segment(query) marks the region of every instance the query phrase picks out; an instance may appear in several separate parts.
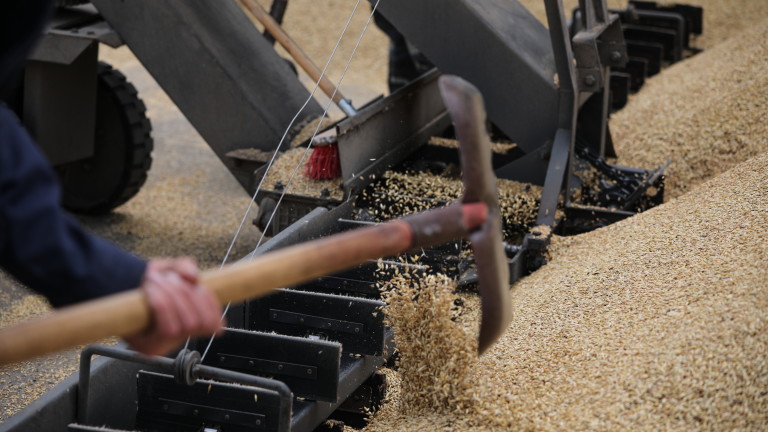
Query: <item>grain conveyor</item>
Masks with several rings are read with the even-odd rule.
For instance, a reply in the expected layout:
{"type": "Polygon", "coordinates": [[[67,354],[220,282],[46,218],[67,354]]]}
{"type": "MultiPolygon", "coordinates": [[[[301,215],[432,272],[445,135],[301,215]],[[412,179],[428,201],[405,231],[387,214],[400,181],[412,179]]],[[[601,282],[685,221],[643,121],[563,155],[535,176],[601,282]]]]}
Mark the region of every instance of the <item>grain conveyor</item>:
{"type": "MultiPolygon", "coordinates": [[[[653,2],[633,1],[626,11],[608,11],[603,0],[583,0],[569,27],[561,1],[547,0],[548,30],[516,0],[383,0],[377,10],[437,67],[390,95],[363,105],[355,115],[328,126],[337,134],[342,174],[342,198],[290,194],[285,185],[267,184],[256,190],[268,169],[268,158],[243,156],[243,148],[277,153],[276,142],[307,94],[286,64],[242,13],[235,0],[215,2],[167,2],[94,0],[92,5],[60,10],[56,22],[32,60],[25,91],[49,94],[46,79],[57,72],[52,64],[73,66],[71,80],[80,81],[77,69],[95,78],[97,43],[127,44],[249,193],[254,193],[261,212],[256,221],[272,238],[253,252],[257,255],[342,231],[378,223],[373,207],[399,200],[380,186],[389,173],[433,172],[451,182],[460,168],[456,149],[428,144],[431,137],[454,138],[452,126],[436,86],[442,73],[459,75],[474,83],[484,95],[493,136],[517,144],[512,150],[492,156],[497,177],[541,189],[529,221],[510,227],[504,244],[511,283],[542,265],[551,235],[583,232],[630,216],[663,202],[664,166],[642,169],[617,166],[607,160],[615,155],[608,125],[609,114],[659,68],[693,53],[690,36],[701,32],[701,9],[684,6],[660,6],[653,2]],[[59,44],[69,44],[79,54],[63,57],[59,44]],[[171,66],[166,57],[170,50],[179,54],[171,66]],[[170,27],[175,37],[164,37],[170,27]]],[[[0,426],[0,431],[283,431],[340,430],[344,423],[355,424],[380,404],[386,384],[377,370],[392,359],[395,349],[391,328],[385,325],[377,284],[383,275],[373,261],[358,268],[285,289],[272,296],[231,305],[226,317],[231,328],[208,347],[208,340],[195,340],[175,358],[147,359],[121,347],[94,347],[84,350],[81,371],[0,426]],[[189,378],[194,367],[200,379],[189,378]]],[[[472,257],[462,253],[464,245],[459,242],[426,250],[419,265],[388,259],[388,266],[417,272],[436,267],[469,288],[475,281],[472,257]]],[[[81,100],[83,110],[67,111],[73,124],[90,125],[94,108],[81,100]]],[[[39,116],[41,129],[58,110],[20,102],[30,114],[39,116]]],[[[314,100],[298,119],[303,124],[323,113],[314,100]]],[[[446,199],[417,197],[428,208],[445,205],[446,199]]],[[[88,138],[78,149],[84,156],[97,144],[88,138]]],[[[96,90],[86,85],[84,91],[92,96],[96,90]]]]}

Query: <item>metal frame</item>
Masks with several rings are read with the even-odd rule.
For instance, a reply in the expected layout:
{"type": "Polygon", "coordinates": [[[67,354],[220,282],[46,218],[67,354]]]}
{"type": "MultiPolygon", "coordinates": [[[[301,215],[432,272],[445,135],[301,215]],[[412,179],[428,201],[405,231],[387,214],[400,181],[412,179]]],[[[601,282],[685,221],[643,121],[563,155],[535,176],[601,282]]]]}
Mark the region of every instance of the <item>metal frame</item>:
{"type": "Polygon", "coordinates": [[[277,394],[281,400],[278,421],[280,431],[290,431],[292,401],[293,397],[289,388],[283,383],[279,381],[203,365],[200,362],[200,356],[197,352],[184,350],[180,351],[175,359],[157,356],[148,357],[133,351],[112,347],[96,345],[91,345],[83,350],[81,357],[78,391],[78,422],[88,423],[88,407],[90,392],[90,371],[91,357],[96,354],[119,360],[146,365],[170,373],[179,382],[189,386],[194,385],[199,377],[228,382],[232,382],[268,390],[277,394]]]}
{"type": "MultiPolygon", "coordinates": [[[[517,0],[426,0],[415,2],[408,0],[389,0],[380,4],[379,11],[442,72],[460,76],[475,85],[483,94],[489,119],[528,154],[546,155],[554,137],[552,133],[557,127],[559,98],[555,80],[556,69],[555,60],[546,28],[517,0]]],[[[547,161],[541,157],[532,157],[524,162],[534,171],[542,173],[546,171],[547,161]]],[[[514,172],[506,171],[504,177],[518,180],[514,172]]],[[[541,185],[544,176],[519,180],[533,180],[541,185]]]]}
{"type": "MultiPolygon", "coordinates": [[[[458,74],[475,83],[485,95],[490,119],[519,144],[526,156],[502,170],[514,177],[514,167],[524,163],[530,166],[526,176],[537,172],[544,188],[537,225],[555,226],[560,200],[569,208],[576,157],[576,139],[585,138],[587,148],[600,158],[611,151],[607,122],[611,66],[622,66],[628,59],[615,16],[608,13],[603,0],[581,0],[584,28],[571,38],[561,0],[545,0],[549,25],[548,32],[517,0],[390,0],[382,2],[380,11],[443,71],[458,74]]],[[[271,149],[306,93],[274,51],[231,0],[218,1],[213,9],[208,2],[170,1],[148,5],[149,0],[128,2],[93,1],[229,168],[227,153],[242,147],[271,149]],[[165,57],[170,48],[181,54],[180,65],[168,65],[165,57]],[[193,84],[212,89],[204,94],[189,90],[193,84]],[[169,27],[179,31],[166,39],[169,27]]],[[[385,169],[403,159],[430,135],[448,126],[447,116],[433,86],[438,72],[432,72],[412,85],[361,110],[358,114],[336,125],[347,201],[331,210],[317,208],[266,243],[256,254],[351,226],[352,197],[385,169]],[[400,120],[417,115],[399,131],[400,120]],[[372,145],[371,138],[382,140],[372,145]]],[[[176,360],[146,357],[119,348],[89,348],[83,353],[78,394],[80,419],[87,422],[91,384],[90,357],[97,353],[172,373],[178,380],[191,385],[199,375],[266,388],[281,395],[280,430],[310,431],[388,359],[392,351],[392,332],[380,323],[322,315],[325,324],[341,333],[353,335],[364,326],[375,329],[370,341],[346,341],[352,349],[344,349],[339,368],[338,403],[297,400],[287,404],[291,392],[284,383],[200,364],[197,354],[183,351],[176,360]]],[[[512,281],[540,264],[549,236],[536,230],[524,238],[522,244],[506,247],[512,281]]],[[[282,324],[322,324],[320,317],[282,306],[278,318],[272,309],[266,319],[276,319],[282,324]]],[[[246,327],[254,326],[259,305],[251,302],[235,306],[229,313],[231,322],[246,327]]],[[[381,302],[337,296],[325,297],[362,305],[359,312],[370,315],[381,306],[381,302]]],[[[252,173],[237,175],[245,188],[252,185],[252,173]]],[[[23,422],[17,421],[1,431],[21,430],[23,422]]],[[[107,373],[117,366],[111,361],[101,369],[107,373]]],[[[57,391],[71,392],[75,387],[71,382],[57,391]]],[[[294,296],[323,298],[319,295],[303,292],[294,296]]],[[[319,112],[315,103],[304,118],[319,112]]],[[[305,337],[306,328],[290,330],[305,337]]]]}
{"type": "MultiPolygon", "coordinates": [[[[438,71],[433,70],[385,98],[376,100],[361,108],[357,115],[344,119],[331,127],[336,129],[343,182],[344,202],[353,197],[387,170],[414,152],[431,136],[441,133],[450,126],[450,120],[444,107],[437,86],[438,71]]],[[[341,205],[339,201],[321,197],[309,197],[284,194],[272,185],[267,185],[255,195],[260,205],[259,214],[256,219],[259,228],[274,236],[290,226],[315,208],[329,208],[341,205]],[[264,223],[282,196],[281,202],[269,227],[264,223]]],[[[254,172],[250,185],[257,185],[268,167],[264,166],[254,172]]]]}
{"type": "MultiPolygon", "coordinates": [[[[391,0],[381,6],[381,13],[443,72],[457,74],[473,82],[483,93],[488,107],[489,119],[519,145],[526,155],[496,170],[498,177],[544,185],[536,224],[554,227],[558,220],[557,210],[561,202],[565,208],[571,207],[571,196],[580,184],[573,175],[577,157],[574,144],[581,141],[602,163],[605,156],[615,156],[608,125],[612,102],[610,91],[611,68],[624,68],[629,61],[623,29],[617,15],[608,11],[605,0],[579,0],[581,13],[574,34],[569,29],[561,0],[545,0],[549,33],[516,1],[480,0],[423,0],[414,6],[406,0],[391,0]],[[505,115],[513,112],[516,118],[511,123],[505,115]],[[542,80],[547,82],[545,91],[539,87],[542,80]],[[541,41],[549,41],[549,46],[542,46],[541,41]],[[548,119],[545,126],[541,122],[542,118],[548,119]],[[531,141],[531,132],[537,136],[531,141]],[[537,62],[527,61],[535,57],[537,62]]],[[[508,247],[512,279],[540,265],[550,236],[527,234],[521,245],[508,247]]],[[[653,173],[642,172],[649,178],[659,180],[663,168],[653,173]]],[[[649,185],[631,180],[641,191],[649,185]]],[[[625,79],[623,98],[627,96],[629,84],[625,79]]]]}

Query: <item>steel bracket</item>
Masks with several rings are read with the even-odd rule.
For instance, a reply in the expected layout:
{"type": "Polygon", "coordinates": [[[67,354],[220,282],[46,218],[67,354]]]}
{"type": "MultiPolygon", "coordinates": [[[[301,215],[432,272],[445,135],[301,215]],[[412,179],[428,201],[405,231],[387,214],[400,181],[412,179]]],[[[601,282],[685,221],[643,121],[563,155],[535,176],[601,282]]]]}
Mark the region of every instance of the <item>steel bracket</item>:
{"type": "Polygon", "coordinates": [[[606,84],[603,71],[605,67],[622,67],[626,65],[628,57],[621,24],[618,15],[611,14],[607,21],[578,32],[572,39],[574,57],[577,63],[578,85],[579,91],[594,93],[603,88],[606,84]]]}

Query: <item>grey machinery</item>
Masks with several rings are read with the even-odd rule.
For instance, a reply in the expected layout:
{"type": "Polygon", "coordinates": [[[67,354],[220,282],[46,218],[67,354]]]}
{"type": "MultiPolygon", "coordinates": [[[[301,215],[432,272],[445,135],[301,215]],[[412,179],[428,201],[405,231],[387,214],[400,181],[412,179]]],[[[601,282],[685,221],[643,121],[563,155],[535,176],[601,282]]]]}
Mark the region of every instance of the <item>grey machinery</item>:
{"type": "MultiPolygon", "coordinates": [[[[457,74],[474,83],[484,94],[491,123],[520,146],[515,154],[493,160],[497,176],[544,185],[536,225],[546,225],[565,232],[587,229],[626,217],[660,202],[661,193],[649,200],[645,193],[651,185],[663,189],[663,168],[648,170],[612,166],[604,158],[614,155],[607,121],[611,109],[641,79],[690,51],[689,36],[701,31],[701,10],[682,5],[664,6],[636,0],[626,11],[608,11],[603,0],[583,0],[569,27],[560,0],[546,0],[549,31],[515,0],[382,0],[378,10],[437,67],[393,94],[362,107],[356,115],[336,123],[342,168],[344,200],[280,194],[280,190],[262,190],[257,198],[265,209],[284,198],[275,226],[261,226],[275,236],[255,252],[260,253],[372,222],[360,219],[357,197],[376,176],[404,161],[439,155],[424,145],[428,137],[445,133],[451,126],[435,86],[439,72],[457,74]],[[609,181],[589,205],[572,201],[580,180],[573,173],[587,166],[596,169],[609,181]]],[[[97,62],[98,43],[127,44],[242,185],[251,194],[263,173],[263,159],[239,157],[237,150],[247,148],[273,152],[285,128],[308,95],[287,64],[243,14],[234,0],[204,1],[94,0],[93,5],[61,9],[31,61],[11,101],[61,174],[70,208],[87,212],[107,212],[137,192],[149,167],[152,142],[143,104],[121,74],[97,62]],[[94,170],[112,187],[91,191],[94,170]]],[[[262,299],[233,306],[227,318],[233,328],[215,344],[203,368],[210,381],[189,381],[188,374],[196,353],[181,351],[176,359],[145,360],[122,348],[91,348],[84,352],[81,371],[0,426],[0,431],[174,430],[207,431],[271,430],[313,430],[321,424],[339,428],[340,422],[324,422],[329,416],[353,421],[363,409],[376,408],[385,383],[375,372],[392,354],[392,334],[376,311],[380,306],[373,263],[262,299]],[[366,328],[363,337],[348,333],[348,328],[366,328]],[[243,404],[255,396],[263,405],[243,404]],[[104,356],[90,364],[93,353],[104,356]]],[[[506,248],[512,281],[541,265],[549,237],[534,230],[506,248]]],[[[428,251],[427,262],[454,259],[451,246],[428,251]]],[[[322,114],[319,105],[313,101],[299,119],[299,124],[322,114]]],[[[286,2],[276,1],[272,12],[279,18],[286,2]]],[[[207,341],[195,341],[191,348],[202,352],[207,341]]],[[[391,260],[392,267],[407,265],[391,260]]]]}

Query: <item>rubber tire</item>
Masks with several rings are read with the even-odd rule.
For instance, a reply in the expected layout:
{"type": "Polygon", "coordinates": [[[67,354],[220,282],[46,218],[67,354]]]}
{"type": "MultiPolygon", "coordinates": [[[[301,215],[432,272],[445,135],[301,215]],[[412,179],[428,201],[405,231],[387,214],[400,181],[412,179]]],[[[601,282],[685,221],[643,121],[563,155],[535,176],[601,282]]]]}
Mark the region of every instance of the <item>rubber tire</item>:
{"type": "Polygon", "coordinates": [[[146,115],[146,108],[133,85],[128,82],[123,74],[105,63],[99,61],[94,153],[92,157],[57,168],[62,184],[62,203],[65,208],[75,213],[90,214],[105,214],[128,201],[137,194],[145,182],[152,162],[153,140],[151,136],[151,124],[146,115]]]}

